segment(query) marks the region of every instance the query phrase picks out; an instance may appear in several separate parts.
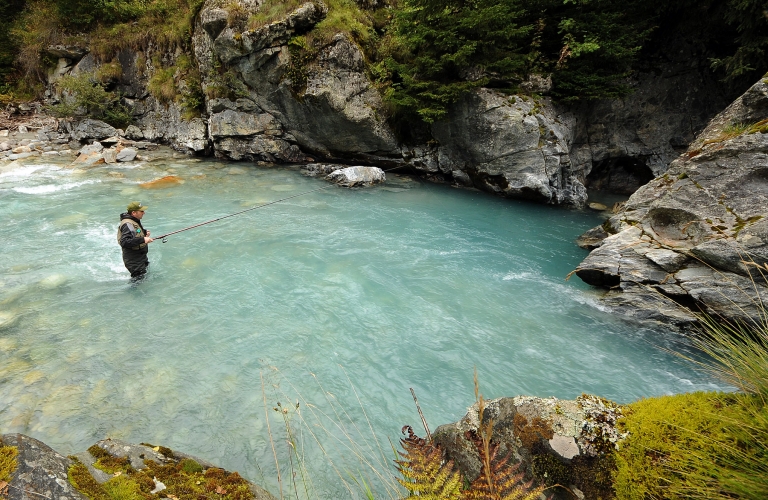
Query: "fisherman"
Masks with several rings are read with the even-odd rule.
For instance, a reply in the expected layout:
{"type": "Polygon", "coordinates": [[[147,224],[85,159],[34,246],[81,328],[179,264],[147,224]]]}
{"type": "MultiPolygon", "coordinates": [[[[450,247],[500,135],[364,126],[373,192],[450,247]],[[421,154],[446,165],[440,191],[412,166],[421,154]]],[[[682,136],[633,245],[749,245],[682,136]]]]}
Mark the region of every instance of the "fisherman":
{"type": "Polygon", "coordinates": [[[147,256],[148,252],[148,244],[154,241],[150,236],[150,232],[143,229],[141,221],[148,206],[142,206],[140,202],[131,202],[127,207],[127,212],[120,214],[120,223],[117,234],[117,238],[122,250],[123,260],[125,266],[131,274],[131,278],[135,280],[140,280],[146,274],[149,264],[147,256]]]}

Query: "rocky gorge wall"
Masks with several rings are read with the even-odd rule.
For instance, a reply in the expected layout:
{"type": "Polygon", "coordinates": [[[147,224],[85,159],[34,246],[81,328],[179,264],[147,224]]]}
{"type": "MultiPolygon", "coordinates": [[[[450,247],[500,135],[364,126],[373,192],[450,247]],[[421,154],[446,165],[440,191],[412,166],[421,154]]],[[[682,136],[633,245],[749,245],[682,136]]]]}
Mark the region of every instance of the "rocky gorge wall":
{"type": "MultiPolygon", "coordinates": [[[[426,127],[427,136],[418,140],[399,138],[388,118],[387,106],[368,76],[365,54],[349,34],[337,33],[310,60],[298,59],[291,44],[315,28],[328,14],[328,7],[319,0],[306,2],[283,18],[256,29],[246,29],[242,14],[258,12],[259,2],[205,1],[195,21],[190,54],[150,45],[142,50],[122,50],[117,57],[122,73],[111,81],[133,111],[134,124],[119,132],[130,140],[164,142],[183,152],[234,160],[295,163],[321,162],[403,168],[436,181],[476,188],[510,198],[574,207],[586,205],[588,188],[635,195],[610,221],[588,234],[584,244],[594,252],[576,269],[579,277],[591,285],[609,288],[603,300],[617,313],[687,328],[696,320],[690,311],[703,310],[728,317],[753,317],[752,294],[734,302],[737,290],[746,289],[754,276],[740,262],[745,245],[761,264],[762,173],[758,167],[762,153],[762,134],[715,140],[734,123],[756,123],[765,117],[754,87],[739,111],[731,110],[698,135],[732,98],[712,74],[695,44],[672,32],[645,61],[644,68],[628,79],[635,92],[624,98],[571,105],[550,100],[551,81],[540,77],[524,84],[529,94],[509,95],[490,88],[476,89],[449,107],[448,118],[426,127]],[[164,98],[152,87],[161,71],[169,74],[178,96],[164,98]],[[184,107],[184,97],[196,92],[200,101],[195,117],[184,107]],[[710,166],[726,163],[736,169],[726,175],[712,173],[710,166]]],[[[84,47],[54,47],[47,51],[59,61],[50,75],[51,85],[63,75],[95,72],[104,66],[84,47]]],[[[80,142],[98,138],[75,133],[78,124],[65,124],[66,132],[80,142]]],[[[52,85],[49,98],[57,99],[52,85]]]]}
{"type": "MultiPolygon", "coordinates": [[[[314,60],[298,62],[292,58],[291,40],[312,30],[328,13],[322,1],[308,1],[282,19],[256,29],[246,29],[234,11],[257,12],[260,3],[207,0],[196,19],[191,54],[164,51],[154,45],[142,50],[122,50],[118,57],[123,73],[113,84],[132,108],[136,125],[125,130],[128,139],[161,141],[193,154],[213,154],[224,159],[294,163],[322,161],[404,167],[431,178],[520,199],[578,207],[587,203],[586,185],[628,193],[664,171],[667,164],[726,103],[712,76],[706,74],[683,41],[659,67],[633,77],[634,94],[622,100],[597,102],[574,107],[556,103],[534,92],[546,93],[551,85],[545,79],[530,86],[531,95],[508,95],[492,89],[478,89],[450,107],[448,119],[430,126],[431,139],[409,144],[398,138],[387,118],[387,111],[379,92],[368,77],[364,52],[349,36],[340,32],[318,51],[314,60]],[[190,55],[203,92],[200,117],[187,117],[178,99],[159,99],[149,88],[151,79],[160,71],[170,71],[181,94],[197,84],[178,61],[190,55]]],[[[50,79],[51,83],[62,75],[95,71],[100,66],[86,48],[57,47],[47,51],[60,59],[50,79]]]]}

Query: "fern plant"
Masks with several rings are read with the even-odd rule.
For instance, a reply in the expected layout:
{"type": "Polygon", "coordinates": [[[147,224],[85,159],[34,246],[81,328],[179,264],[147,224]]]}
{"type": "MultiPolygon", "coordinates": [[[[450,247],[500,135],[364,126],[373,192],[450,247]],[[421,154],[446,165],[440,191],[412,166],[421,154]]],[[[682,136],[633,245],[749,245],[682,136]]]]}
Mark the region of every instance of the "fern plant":
{"type": "Polygon", "coordinates": [[[481,436],[476,431],[468,431],[464,436],[474,444],[480,456],[480,461],[484,464],[477,479],[471,483],[470,488],[464,491],[464,500],[537,500],[544,487],[531,488],[533,481],[523,482],[524,472],[519,472],[520,464],[509,465],[510,454],[499,457],[499,447],[498,443],[490,442],[486,448],[481,436]]]}
{"type": "Polygon", "coordinates": [[[445,462],[441,450],[426,440],[417,436],[409,425],[402,428],[403,433],[408,432],[408,436],[399,440],[404,451],[398,452],[403,460],[396,460],[398,470],[404,478],[398,480],[408,491],[410,496],[417,496],[425,500],[459,500],[463,498],[461,490],[462,479],[459,473],[454,470],[452,461],[445,462]]]}

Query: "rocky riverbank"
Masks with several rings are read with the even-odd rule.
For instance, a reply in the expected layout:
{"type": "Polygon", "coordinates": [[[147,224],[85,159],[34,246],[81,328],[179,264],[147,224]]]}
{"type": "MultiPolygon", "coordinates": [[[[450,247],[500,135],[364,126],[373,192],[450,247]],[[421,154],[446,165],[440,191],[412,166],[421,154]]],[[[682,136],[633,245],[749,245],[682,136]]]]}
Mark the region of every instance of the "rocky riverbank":
{"type": "Polygon", "coordinates": [[[620,210],[601,226],[590,231],[586,245],[595,248],[575,271],[588,284],[609,288],[604,301],[612,310],[630,317],[686,328],[695,323],[696,319],[692,312],[703,312],[728,320],[761,322],[765,301],[768,297],[765,277],[768,252],[768,84],[765,80],[761,80],[715,118],[682,155],[672,162],[669,169],[633,194],[620,210]]]}
{"type": "Polygon", "coordinates": [[[165,447],[145,444],[137,445],[109,439],[100,441],[81,453],[67,457],[60,454],[42,442],[23,434],[6,434],[0,436],[0,448],[6,447],[14,450],[12,461],[15,465],[10,471],[0,470],[0,480],[5,472],[10,474],[10,481],[0,481],[0,497],[12,500],[25,500],[31,498],[43,498],[62,500],[93,500],[116,497],[108,492],[122,492],[121,498],[188,498],[198,494],[206,498],[234,499],[272,500],[276,498],[262,488],[240,477],[236,472],[230,473],[205,461],[165,447]]]}

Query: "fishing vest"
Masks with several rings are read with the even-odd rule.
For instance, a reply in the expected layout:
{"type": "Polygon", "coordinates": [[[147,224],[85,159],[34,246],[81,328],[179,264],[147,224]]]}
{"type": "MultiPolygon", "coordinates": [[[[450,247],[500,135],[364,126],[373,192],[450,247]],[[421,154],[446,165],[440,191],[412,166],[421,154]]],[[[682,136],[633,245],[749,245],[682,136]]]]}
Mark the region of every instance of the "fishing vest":
{"type": "MultiPolygon", "coordinates": [[[[134,227],[137,237],[144,237],[143,232],[141,227],[138,223],[133,220],[129,219],[122,219],[118,227],[117,234],[117,240],[119,245],[121,237],[121,230],[122,226],[126,223],[130,223],[134,227]]],[[[147,247],[147,243],[142,243],[137,246],[131,247],[132,250],[136,250],[143,249],[147,247]]]]}

